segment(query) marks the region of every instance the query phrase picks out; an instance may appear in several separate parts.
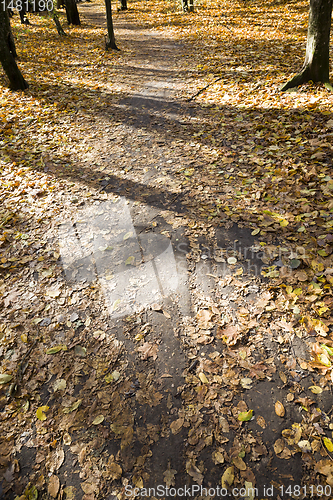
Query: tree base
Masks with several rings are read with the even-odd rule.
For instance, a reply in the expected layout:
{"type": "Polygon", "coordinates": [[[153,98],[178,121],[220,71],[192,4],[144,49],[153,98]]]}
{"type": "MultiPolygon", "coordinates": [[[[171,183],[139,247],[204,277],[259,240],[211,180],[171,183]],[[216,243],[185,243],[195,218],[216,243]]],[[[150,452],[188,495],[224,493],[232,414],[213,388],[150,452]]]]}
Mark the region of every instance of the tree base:
{"type": "Polygon", "coordinates": [[[106,51],[111,49],[112,50],[120,51],[120,50],[116,45],[116,44],[110,42],[106,42],[105,47],[105,49],[106,51]]]}
{"type": "Polygon", "coordinates": [[[295,88],[307,82],[312,81],[316,83],[320,83],[324,84],[325,88],[330,91],[333,91],[333,88],[329,81],[325,79],[320,79],[316,78],[315,79],[313,75],[311,75],[310,66],[306,66],[301,72],[296,75],[283,86],[280,90],[281,92],[285,92],[286,90],[295,88]]]}
{"type": "Polygon", "coordinates": [[[10,89],[13,91],[23,91],[29,88],[29,84],[25,81],[23,77],[22,76],[19,80],[14,83],[11,83],[10,85],[10,89]]]}

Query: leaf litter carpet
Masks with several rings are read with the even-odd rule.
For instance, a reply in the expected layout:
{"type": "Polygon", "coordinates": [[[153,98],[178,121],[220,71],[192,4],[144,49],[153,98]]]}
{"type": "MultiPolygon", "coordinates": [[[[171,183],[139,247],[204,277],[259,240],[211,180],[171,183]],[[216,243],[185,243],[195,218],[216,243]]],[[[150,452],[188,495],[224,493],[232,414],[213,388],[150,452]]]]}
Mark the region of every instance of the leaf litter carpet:
{"type": "MultiPolygon", "coordinates": [[[[189,487],[193,498],[211,498],[218,485],[228,497],[240,498],[239,488],[246,488],[242,498],[329,498],[333,486],[331,402],[331,252],[330,103],[323,94],[318,110],[321,89],[306,87],[301,95],[276,96],[273,90],[264,95],[258,79],[255,99],[244,107],[248,68],[241,67],[239,81],[232,80],[227,62],[222,80],[190,100],[201,89],[217,77],[206,37],[214,37],[214,45],[232,26],[237,30],[241,6],[229,11],[228,29],[219,25],[210,9],[198,9],[198,18],[182,16],[173,6],[148,14],[151,4],[138,3],[133,11],[116,15],[115,26],[122,54],[104,56],[96,45],[97,68],[77,64],[78,73],[88,70],[85,88],[72,69],[58,78],[55,87],[52,73],[41,74],[25,95],[2,92],[3,105],[1,207],[1,399],[0,494],[4,498],[124,499],[133,497],[134,488],[152,499],[158,484],[170,492],[155,497],[184,497],[180,488],[189,487]],[[309,110],[296,108],[311,99],[309,110]],[[319,140],[313,122],[322,128],[319,140]],[[206,57],[213,72],[207,76],[206,57]],[[202,35],[200,49],[196,44],[198,34],[202,35]],[[203,33],[208,18],[211,28],[203,33]]],[[[85,44],[95,43],[103,22],[103,4],[85,4],[80,7],[88,34],[82,35],[85,44]]],[[[71,32],[75,50],[81,35],[78,27],[71,32]]],[[[284,77],[281,67],[279,75],[272,73],[275,84],[284,77]]],[[[237,54],[243,44],[239,31],[240,43],[232,48],[237,54]]]]}

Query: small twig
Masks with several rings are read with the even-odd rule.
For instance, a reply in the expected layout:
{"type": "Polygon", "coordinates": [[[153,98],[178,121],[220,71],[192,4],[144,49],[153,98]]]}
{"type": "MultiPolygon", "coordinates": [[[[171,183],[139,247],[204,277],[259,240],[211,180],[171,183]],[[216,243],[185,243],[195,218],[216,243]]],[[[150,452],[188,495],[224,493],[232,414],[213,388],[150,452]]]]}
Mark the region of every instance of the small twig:
{"type": "Polygon", "coordinates": [[[211,82],[201,89],[195,94],[190,97],[185,101],[188,102],[192,101],[192,100],[203,92],[210,86],[216,83],[222,79],[224,78],[222,76],[211,82]]]}

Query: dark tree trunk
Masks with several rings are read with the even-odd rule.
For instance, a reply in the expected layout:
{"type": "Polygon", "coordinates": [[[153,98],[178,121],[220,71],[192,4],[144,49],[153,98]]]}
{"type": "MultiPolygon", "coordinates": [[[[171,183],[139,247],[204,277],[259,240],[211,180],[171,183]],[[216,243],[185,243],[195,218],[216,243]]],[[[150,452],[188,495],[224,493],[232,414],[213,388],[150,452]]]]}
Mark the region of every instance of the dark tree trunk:
{"type": "Polygon", "coordinates": [[[10,82],[10,87],[14,90],[24,90],[29,87],[27,83],[24,79],[15,61],[16,53],[14,41],[11,31],[7,9],[0,9],[0,61],[5,72],[10,82]]]}
{"type": "Polygon", "coordinates": [[[56,8],[58,9],[63,8],[65,8],[65,0],[57,0],[57,4],[56,8]]]}
{"type": "Polygon", "coordinates": [[[189,0],[189,9],[188,7],[189,12],[194,12],[194,0],[189,0]]]}
{"type": "Polygon", "coordinates": [[[127,0],[120,0],[119,9],[121,11],[127,10],[127,0]]]}
{"type": "Polygon", "coordinates": [[[115,39],[113,24],[112,17],[112,13],[111,0],[105,0],[106,12],[107,24],[108,34],[106,42],[106,50],[110,49],[119,50],[116,44],[115,39]]]}
{"type": "Polygon", "coordinates": [[[19,10],[20,20],[21,20],[21,24],[29,25],[30,23],[26,15],[25,2],[22,2],[22,9],[19,10]]]}
{"type": "Polygon", "coordinates": [[[333,90],[329,82],[329,53],[330,31],[333,0],[310,0],[310,7],[308,27],[306,53],[304,64],[302,70],[294,77],[282,87],[281,91],[296,87],[308,81],[319,82],[324,83],[329,90],[333,90]]]}
{"type": "Polygon", "coordinates": [[[65,5],[66,13],[68,24],[77,25],[81,25],[80,21],[79,14],[75,0],[65,0],[65,5]]]}
{"type": "Polygon", "coordinates": [[[55,8],[53,8],[50,14],[56,26],[57,31],[60,36],[66,36],[66,34],[63,29],[59,20],[58,14],[55,8]]]}

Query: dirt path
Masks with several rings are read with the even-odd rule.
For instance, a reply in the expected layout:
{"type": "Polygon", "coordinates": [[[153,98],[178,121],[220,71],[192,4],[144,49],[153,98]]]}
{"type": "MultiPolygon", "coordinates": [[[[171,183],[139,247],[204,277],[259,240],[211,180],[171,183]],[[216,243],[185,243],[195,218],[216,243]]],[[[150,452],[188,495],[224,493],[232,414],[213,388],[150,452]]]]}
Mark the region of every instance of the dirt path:
{"type": "MultiPolygon", "coordinates": [[[[281,431],[303,421],[299,409],[310,404],[308,388],[315,380],[296,363],[296,358],[307,358],[305,342],[291,333],[293,324],[281,321],[282,310],[273,306],[273,300],[280,298],[278,289],[268,289],[261,275],[264,256],[250,229],[236,225],[233,218],[226,217],[222,226],[213,225],[206,213],[218,209],[218,195],[229,190],[217,181],[216,167],[221,153],[232,152],[233,143],[222,138],[214,150],[204,139],[194,142],[191,138],[215,119],[213,109],[185,100],[184,87],[190,97],[194,68],[178,64],[187,46],[173,39],[168,30],[146,29],[134,24],[128,13],[116,19],[117,40],[125,55],[115,68],[117,92],[106,100],[98,115],[82,117],[98,131],[100,139],[86,138],[91,151],[79,159],[83,183],[92,170],[98,171],[100,189],[88,201],[74,202],[44,237],[51,246],[59,244],[60,262],[48,297],[55,299],[40,317],[37,350],[33,351],[29,379],[21,396],[36,391],[27,420],[43,405],[49,407],[48,419],[28,426],[19,437],[14,435],[15,455],[21,465],[21,471],[9,467],[1,486],[4,499],[21,494],[28,475],[41,492],[52,484],[58,484],[59,498],[84,500],[133,498],[133,488],[164,488],[163,494],[139,490],[150,498],[211,498],[223,485],[222,498],[282,498],[283,491],[313,477],[292,442],[296,427],[290,431],[288,445],[281,438],[281,431]],[[203,168],[207,170],[206,183],[197,184],[203,168]],[[176,487],[177,492],[165,494],[165,488],[176,487]],[[284,410],[276,411],[276,402],[282,402],[284,410]],[[45,354],[45,346],[57,348],[45,354]],[[231,488],[247,488],[242,493],[231,488]]],[[[102,21],[102,11],[91,3],[81,6],[87,25],[102,21]]],[[[322,410],[329,411],[328,398],[310,393],[322,410]]],[[[30,291],[37,294],[42,271],[36,268],[30,291]]]]}

